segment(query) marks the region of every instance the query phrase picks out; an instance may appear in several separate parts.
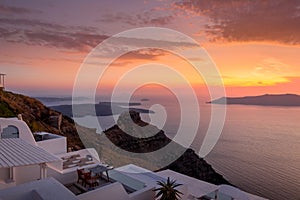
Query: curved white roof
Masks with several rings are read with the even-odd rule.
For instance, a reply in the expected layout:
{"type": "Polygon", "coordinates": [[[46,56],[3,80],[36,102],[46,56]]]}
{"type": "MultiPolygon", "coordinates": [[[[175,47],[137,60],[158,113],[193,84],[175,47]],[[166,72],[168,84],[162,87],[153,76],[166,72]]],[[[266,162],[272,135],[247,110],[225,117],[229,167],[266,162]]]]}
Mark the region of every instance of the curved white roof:
{"type": "Polygon", "coordinates": [[[43,163],[47,163],[51,162],[60,161],[60,159],[54,155],[46,151],[40,147],[30,144],[19,138],[14,138],[10,139],[0,139],[0,168],[5,168],[22,166],[39,164],[43,163]]]}

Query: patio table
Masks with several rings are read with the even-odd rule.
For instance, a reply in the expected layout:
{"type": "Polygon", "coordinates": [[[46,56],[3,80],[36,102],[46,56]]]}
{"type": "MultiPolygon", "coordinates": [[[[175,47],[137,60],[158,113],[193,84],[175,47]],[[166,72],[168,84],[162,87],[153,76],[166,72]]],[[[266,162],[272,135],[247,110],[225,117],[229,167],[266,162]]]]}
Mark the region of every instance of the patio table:
{"type": "Polygon", "coordinates": [[[103,176],[102,175],[102,173],[105,172],[107,177],[108,182],[110,181],[109,179],[108,170],[111,170],[112,168],[108,166],[98,165],[98,166],[88,169],[93,173],[97,175],[103,176]]]}

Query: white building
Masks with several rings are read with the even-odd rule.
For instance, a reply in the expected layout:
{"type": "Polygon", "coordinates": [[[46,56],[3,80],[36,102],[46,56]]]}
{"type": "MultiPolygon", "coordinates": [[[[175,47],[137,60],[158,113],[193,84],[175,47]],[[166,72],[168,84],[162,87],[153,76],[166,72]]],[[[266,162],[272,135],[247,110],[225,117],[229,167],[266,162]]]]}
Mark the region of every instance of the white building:
{"type": "Polygon", "coordinates": [[[158,187],[157,181],[164,181],[169,177],[182,184],[178,189],[183,193],[181,199],[242,199],[263,199],[263,198],[244,192],[236,188],[225,185],[218,186],[169,170],[167,170],[155,173],[132,164],[114,169],[101,163],[98,153],[93,149],[85,149],[73,152],[67,152],[66,138],[49,133],[32,133],[24,121],[16,119],[8,119],[0,118],[0,200],[25,200],[29,199],[48,200],[54,199],[79,200],[94,200],[98,199],[121,200],[151,200],[155,199],[155,192],[152,190],[158,187]],[[85,175],[79,174],[78,169],[83,169],[82,173],[89,171],[100,176],[92,178],[85,175]]]}

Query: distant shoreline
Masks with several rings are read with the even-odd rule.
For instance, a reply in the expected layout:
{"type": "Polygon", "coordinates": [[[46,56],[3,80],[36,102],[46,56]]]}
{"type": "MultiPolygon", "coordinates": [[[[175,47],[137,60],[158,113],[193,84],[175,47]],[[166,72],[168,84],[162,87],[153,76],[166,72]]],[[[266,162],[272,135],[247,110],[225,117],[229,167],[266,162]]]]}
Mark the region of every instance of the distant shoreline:
{"type": "Polygon", "coordinates": [[[138,103],[127,103],[129,104],[121,103],[101,102],[97,104],[84,104],[64,105],[50,106],[50,108],[62,113],[67,116],[69,117],[80,117],[91,116],[91,115],[96,116],[110,116],[114,114],[120,114],[125,111],[129,109],[132,110],[142,113],[154,113],[154,111],[146,109],[140,108],[131,107],[132,106],[138,106],[142,104],[138,103]],[[76,110],[75,116],[74,116],[73,109],[74,107],[76,110]],[[124,107],[125,105],[130,107],[127,107],[129,108],[124,107]]]}
{"type": "Polygon", "coordinates": [[[295,94],[280,94],[276,95],[272,94],[264,94],[266,95],[256,96],[236,97],[223,97],[206,103],[211,104],[220,104],[235,105],[233,104],[242,105],[246,105],[267,106],[277,106],[292,107],[296,107],[300,106],[300,96],[295,94]]]}

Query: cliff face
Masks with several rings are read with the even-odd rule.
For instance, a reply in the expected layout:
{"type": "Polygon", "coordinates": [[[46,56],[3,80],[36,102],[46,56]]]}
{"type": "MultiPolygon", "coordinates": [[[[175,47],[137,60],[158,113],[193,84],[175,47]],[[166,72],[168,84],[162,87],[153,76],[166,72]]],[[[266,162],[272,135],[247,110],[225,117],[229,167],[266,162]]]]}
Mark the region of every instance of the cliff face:
{"type": "MultiPolygon", "coordinates": [[[[138,153],[146,153],[155,151],[164,147],[172,141],[164,133],[164,131],[158,129],[154,126],[148,124],[142,121],[138,113],[134,111],[130,111],[129,113],[124,113],[120,116],[118,120],[118,124],[109,129],[104,132],[106,137],[114,144],[120,148],[129,152],[138,153]],[[135,126],[129,122],[129,117],[131,117],[133,122],[139,126],[135,126]],[[147,129],[143,129],[140,127],[145,127],[147,124],[147,129]],[[143,137],[149,135],[150,132],[151,137],[143,137]],[[124,130],[131,135],[125,133],[124,130]]],[[[174,143],[172,148],[177,150],[182,149],[182,154],[177,160],[173,162],[169,165],[160,169],[170,169],[189,176],[202,180],[215,184],[228,184],[230,183],[226,180],[219,174],[202,158],[197,155],[194,150],[190,149],[185,149],[180,144],[174,143]]],[[[147,155],[144,156],[145,160],[150,160],[158,165],[159,165],[160,160],[156,160],[156,158],[147,158],[147,155]]],[[[168,154],[167,152],[166,156],[172,156],[172,151],[168,154]]]]}
{"type": "Polygon", "coordinates": [[[213,169],[211,165],[207,163],[204,159],[199,157],[192,149],[187,149],[182,156],[179,157],[176,161],[165,167],[161,170],[167,169],[171,169],[172,170],[186,175],[192,177],[212,183],[217,185],[224,184],[230,184],[223,176],[219,174],[213,169]]]}
{"type": "Polygon", "coordinates": [[[48,108],[39,101],[35,99],[26,96],[5,91],[0,91],[0,117],[17,117],[18,114],[22,114],[22,117],[32,131],[35,132],[44,131],[60,135],[66,136],[67,138],[68,147],[70,147],[73,149],[80,149],[84,147],[78,135],[72,119],[61,115],[61,119],[60,130],[59,127],[58,120],[61,114],[58,112],[48,108]]]}

